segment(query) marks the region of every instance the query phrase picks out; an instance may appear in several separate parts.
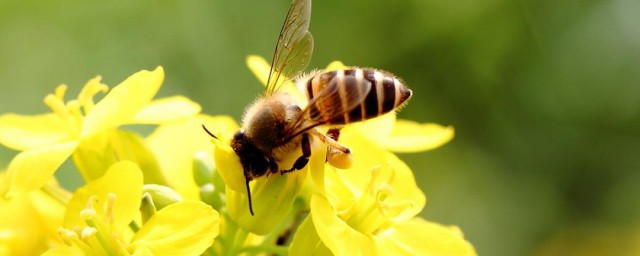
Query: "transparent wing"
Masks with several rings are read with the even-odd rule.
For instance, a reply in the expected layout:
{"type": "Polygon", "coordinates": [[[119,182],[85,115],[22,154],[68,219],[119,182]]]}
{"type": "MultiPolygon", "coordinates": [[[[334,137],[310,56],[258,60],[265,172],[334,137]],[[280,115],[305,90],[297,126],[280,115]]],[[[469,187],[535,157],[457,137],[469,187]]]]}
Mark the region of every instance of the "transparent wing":
{"type": "Polygon", "coordinates": [[[349,113],[364,102],[372,87],[371,82],[365,79],[359,79],[353,76],[346,76],[341,79],[336,77],[330,80],[326,86],[321,90],[317,94],[301,112],[297,119],[289,125],[285,131],[284,143],[301,134],[317,126],[325,124],[336,123],[335,120],[346,120],[349,113]]]}
{"type": "Polygon", "coordinates": [[[313,38],[308,30],[311,12],[311,0],[294,0],[291,5],[283,25],[277,41],[273,57],[265,91],[265,95],[269,95],[278,90],[287,79],[293,79],[304,70],[310,61],[313,49],[313,38]]]}

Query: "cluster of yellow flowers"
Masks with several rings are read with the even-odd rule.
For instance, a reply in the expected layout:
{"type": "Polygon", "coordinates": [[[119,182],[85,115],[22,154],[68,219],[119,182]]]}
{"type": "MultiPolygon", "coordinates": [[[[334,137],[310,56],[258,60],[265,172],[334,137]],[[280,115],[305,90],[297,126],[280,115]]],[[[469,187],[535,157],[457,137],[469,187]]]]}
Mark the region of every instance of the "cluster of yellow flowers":
{"type": "MultiPolygon", "coordinates": [[[[242,169],[238,158],[230,147],[229,137],[240,128],[231,117],[200,115],[200,105],[182,96],[153,99],[164,79],[164,70],[159,67],[153,71],[139,71],[111,90],[97,78],[90,80],[75,99],[64,102],[66,86],[61,85],[44,100],[52,113],[32,116],[4,114],[0,117],[0,144],[19,152],[0,176],[0,255],[209,255],[261,254],[296,255],[476,255],[473,246],[465,240],[457,227],[440,225],[415,216],[425,207],[426,197],[416,185],[411,169],[391,152],[416,152],[436,148],[453,138],[453,128],[401,120],[390,114],[365,122],[347,126],[342,131],[340,141],[353,149],[354,166],[346,171],[325,164],[325,147],[314,144],[312,159],[306,168],[292,173],[259,178],[251,184],[255,217],[249,213],[242,169]],[[53,175],[70,156],[86,184],[72,193],[57,185],[53,175]],[[130,124],[154,124],[157,128],[146,137],[121,127],[130,124]],[[201,129],[203,123],[221,139],[212,141],[201,129]],[[107,93],[97,103],[93,100],[98,93],[107,93]]],[[[261,57],[252,56],[248,58],[248,66],[264,84],[270,67],[261,57]]],[[[334,61],[327,69],[341,68],[342,64],[334,61]]],[[[286,89],[295,94],[292,84],[285,84],[286,89]]]]}

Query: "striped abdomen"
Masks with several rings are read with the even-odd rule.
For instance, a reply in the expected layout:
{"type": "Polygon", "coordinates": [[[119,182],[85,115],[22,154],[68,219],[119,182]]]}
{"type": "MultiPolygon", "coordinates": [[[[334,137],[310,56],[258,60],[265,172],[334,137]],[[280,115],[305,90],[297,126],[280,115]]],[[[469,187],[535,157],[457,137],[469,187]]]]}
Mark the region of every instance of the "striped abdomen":
{"type": "Polygon", "coordinates": [[[310,78],[306,84],[307,95],[310,102],[316,97],[320,97],[310,109],[310,118],[317,121],[322,120],[328,124],[346,124],[366,120],[389,112],[399,107],[411,97],[412,91],[408,88],[393,75],[383,71],[372,69],[351,68],[342,70],[331,71],[318,74],[310,78]]]}

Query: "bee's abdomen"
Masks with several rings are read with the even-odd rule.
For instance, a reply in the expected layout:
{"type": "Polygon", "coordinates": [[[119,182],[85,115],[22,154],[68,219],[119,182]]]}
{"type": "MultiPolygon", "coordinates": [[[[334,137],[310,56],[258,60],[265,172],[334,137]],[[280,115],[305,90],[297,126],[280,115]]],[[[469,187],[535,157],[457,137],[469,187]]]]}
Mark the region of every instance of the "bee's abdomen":
{"type": "Polygon", "coordinates": [[[412,91],[408,88],[392,74],[380,70],[370,69],[351,68],[342,70],[331,71],[318,74],[308,80],[306,84],[307,96],[310,101],[320,94],[323,98],[321,104],[314,105],[310,111],[318,114],[310,116],[316,119],[320,118],[324,120],[328,120],[327,124],[346,124],[354,122],[366,120],[389,112],[403,105],[412,96],[412,91]],[[325,97],[327,95],[320,92],[324,89],[331,91],[337,91],[337,97],[334,92],[333,97],[325,97]],[[371,85],[370,90],[366,93],[367,83],[371,85]],[[327,88],[327,86],[334,86],[337,88],[327,88]]]}

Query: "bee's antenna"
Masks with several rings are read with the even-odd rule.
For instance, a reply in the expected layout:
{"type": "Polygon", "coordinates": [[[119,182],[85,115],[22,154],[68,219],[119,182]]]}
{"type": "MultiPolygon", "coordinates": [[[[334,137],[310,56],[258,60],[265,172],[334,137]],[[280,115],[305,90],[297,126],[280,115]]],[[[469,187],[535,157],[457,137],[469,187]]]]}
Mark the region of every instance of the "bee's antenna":
{"type": "Polygon", "coordinates": [[[202,126],[202,127],[205,131],[207,133],[212,137],[216,139],[218,139],[218,137],[216,136],[207,129],[203,123],[202,126]]]}
{"type": "Polygon", "coordinates": [[[245,176],[246,182],[246,187],[248,198],[249,209],[252,216],[254,216],[254,214],[252,206],[252,201],[250,187],[249,185],[250,179],[247,179],[245,176]]]}

